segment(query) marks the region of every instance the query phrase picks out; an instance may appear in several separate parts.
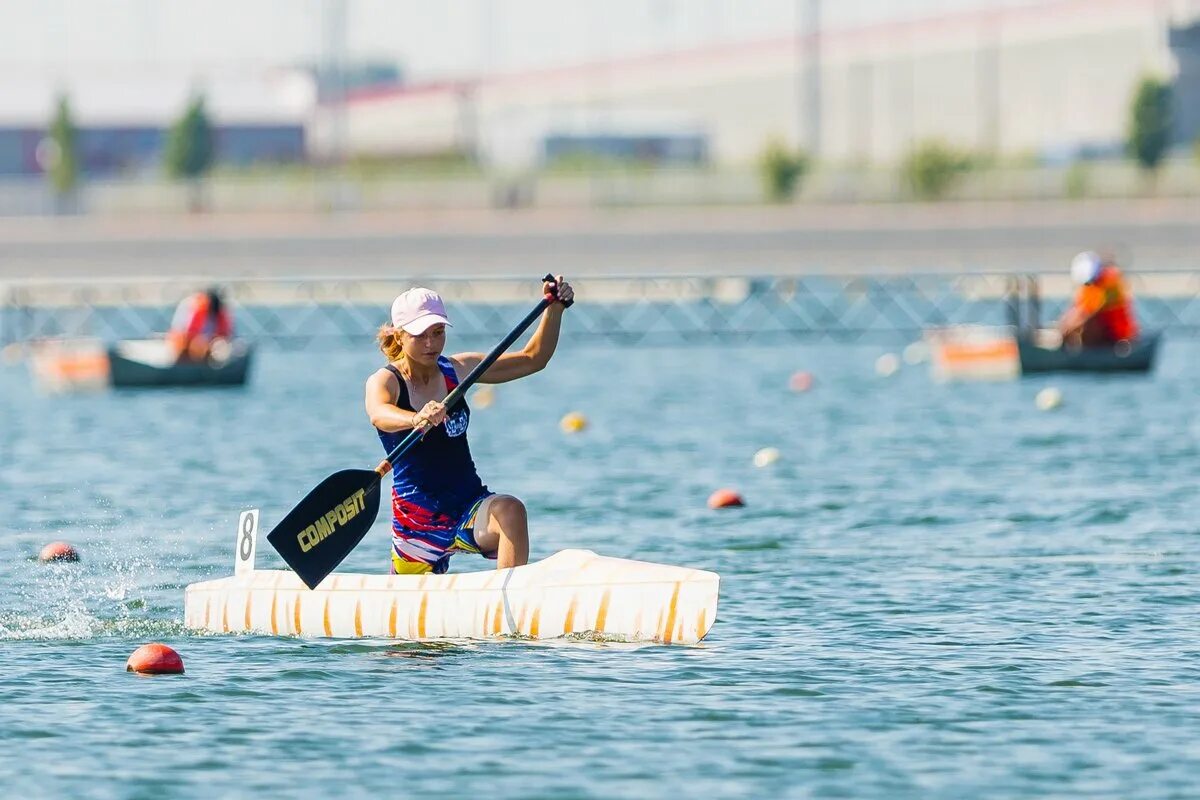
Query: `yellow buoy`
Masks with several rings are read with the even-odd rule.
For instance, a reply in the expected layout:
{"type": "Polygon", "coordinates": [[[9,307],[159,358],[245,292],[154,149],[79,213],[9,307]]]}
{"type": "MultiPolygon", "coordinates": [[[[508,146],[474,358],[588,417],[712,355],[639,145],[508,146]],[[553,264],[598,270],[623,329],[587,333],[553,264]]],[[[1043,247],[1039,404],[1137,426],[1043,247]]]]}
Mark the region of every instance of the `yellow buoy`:
{"type": "Polygon", "coordinates": [[[588,424],[588,420],[582,413],[572,411],[565,415],[560,421],[560,428],[566,433],[574,433],[581,432],[587,428],[588,424]]]}

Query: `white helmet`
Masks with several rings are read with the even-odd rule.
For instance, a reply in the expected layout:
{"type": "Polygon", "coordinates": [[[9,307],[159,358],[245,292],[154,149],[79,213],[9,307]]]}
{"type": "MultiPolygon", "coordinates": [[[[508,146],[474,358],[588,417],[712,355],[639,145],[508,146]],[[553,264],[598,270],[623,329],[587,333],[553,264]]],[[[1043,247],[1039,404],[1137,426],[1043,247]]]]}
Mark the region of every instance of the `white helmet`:
{"type": "Polygon", "coordinates": [[[1102,265],[1102,261],[1098,254],[1092,251],[1086,251],[1078,254],[1071,261],[1070,272],[1073,282],[1082,285],[1093,282],[1099,275],[1102,265]]]}

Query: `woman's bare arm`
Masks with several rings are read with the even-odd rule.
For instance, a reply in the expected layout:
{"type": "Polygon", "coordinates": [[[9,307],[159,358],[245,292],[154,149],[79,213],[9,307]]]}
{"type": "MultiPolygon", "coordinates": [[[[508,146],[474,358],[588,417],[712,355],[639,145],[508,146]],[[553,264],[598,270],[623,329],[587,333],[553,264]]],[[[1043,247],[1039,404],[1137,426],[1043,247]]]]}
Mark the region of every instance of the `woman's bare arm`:
{"type": "Polygon", "coordinates": [[[416,428],[423,430],[441,423],[445,417],[445,409],[442,403],[434,401],[428,403],[418,413],[399,408],[394,402],[399,390],[397,379],[389,370],[381,369],[370,376],[366,382],[365,395],[365,407],[372,424],[381,431],[394,432],[416,428]]]}
{"type": "MultiPolygon", "coordinates": [[[[496,384],[515,380],[535,373],[545,368],[554,354],[558,343],[564,306],[563,302],[555,302],[548,307],[541,317],[537,328],[527,344],[520,352],[502,354],[479,379],[479,383],[496,384]]],[[[481,353],[460,353],[450,357],[460,381],[476,367],[486,356],[481,353]]],[[[559,275],[557,281],[558,298],[568,302],[573,299],[573,288],[559,275]]]]}

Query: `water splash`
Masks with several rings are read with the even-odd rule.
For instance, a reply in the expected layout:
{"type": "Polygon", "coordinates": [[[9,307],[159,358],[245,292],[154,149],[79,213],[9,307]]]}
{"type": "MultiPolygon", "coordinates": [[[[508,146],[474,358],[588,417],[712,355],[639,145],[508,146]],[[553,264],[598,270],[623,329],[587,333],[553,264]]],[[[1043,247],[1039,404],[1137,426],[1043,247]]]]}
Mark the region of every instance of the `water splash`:
{"type": "Polygon", "coordinates": [[[183,634],[181,607],[181,584],[176,576],[169,575],[161,555],[162,548],[149,539],[123,543],[119,549],[103,540],[86,540],[81,546],[85,558],[77,563],[42,564],[32,559],[16,564],[3,576],[8,587],[4,609],[0,611],[0,640],[84,640],[108,637],[166,637],[183,634]]]}

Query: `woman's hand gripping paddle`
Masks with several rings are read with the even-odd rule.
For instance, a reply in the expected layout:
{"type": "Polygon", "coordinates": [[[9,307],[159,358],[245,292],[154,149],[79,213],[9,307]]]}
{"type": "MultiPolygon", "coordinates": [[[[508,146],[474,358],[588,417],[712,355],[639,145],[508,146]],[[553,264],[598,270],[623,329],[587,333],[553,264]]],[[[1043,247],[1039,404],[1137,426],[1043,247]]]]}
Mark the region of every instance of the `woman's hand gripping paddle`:
{"type": "MultiPolygon", "coordinates": [[[[422,433],[414,428],[374,470],[342,470],[331,475],[310,492],[268,535],[268,541],[310,589],[314,588],[345,559],[376,521],[380,500],[380,483],[395,462],[422,438],[422,433]]],[[[493,349],[442,402],[449,411],[461,400],[465,393],[542,313],[557,298],[548,295],[493,349]]],[[[547,275],[543,280],[553,282],[553,276],[547,275]]]]}

